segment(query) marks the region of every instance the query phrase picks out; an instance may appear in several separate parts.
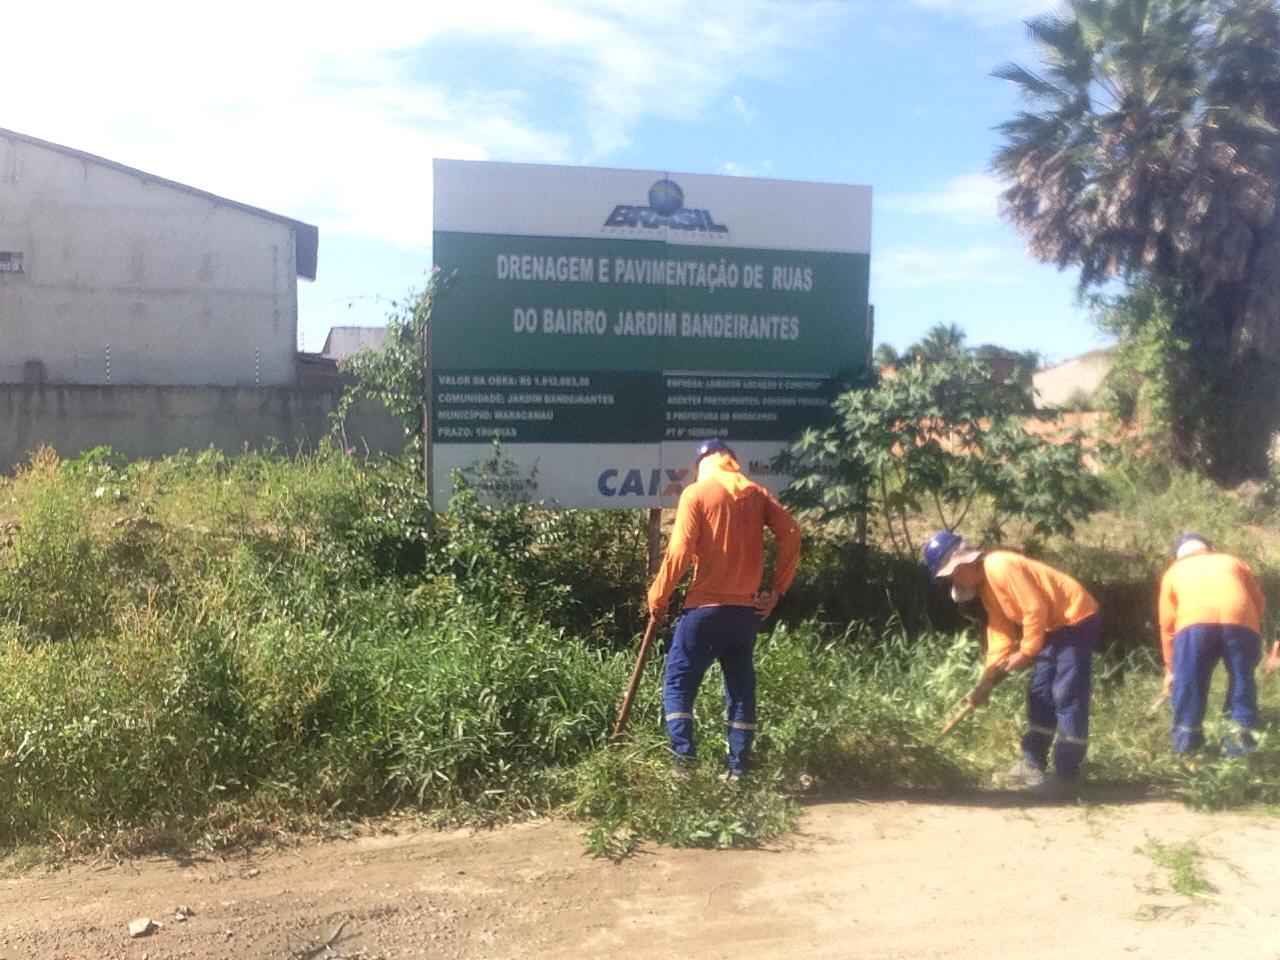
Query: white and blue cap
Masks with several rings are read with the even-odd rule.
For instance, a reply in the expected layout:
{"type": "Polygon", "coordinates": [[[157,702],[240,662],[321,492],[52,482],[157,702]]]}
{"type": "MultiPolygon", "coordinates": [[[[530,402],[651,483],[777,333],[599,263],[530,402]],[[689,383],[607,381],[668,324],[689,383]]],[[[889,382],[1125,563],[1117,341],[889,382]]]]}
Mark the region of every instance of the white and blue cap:
{"type": "Polygon", "coordinates": [[[1212,545],[1208,539],[1197,531],[1185,531],[1178,536],[1174,543],[1174,554],[1176,559],[1180,559],[1191,554],[1213,550],[1212,545]]]}

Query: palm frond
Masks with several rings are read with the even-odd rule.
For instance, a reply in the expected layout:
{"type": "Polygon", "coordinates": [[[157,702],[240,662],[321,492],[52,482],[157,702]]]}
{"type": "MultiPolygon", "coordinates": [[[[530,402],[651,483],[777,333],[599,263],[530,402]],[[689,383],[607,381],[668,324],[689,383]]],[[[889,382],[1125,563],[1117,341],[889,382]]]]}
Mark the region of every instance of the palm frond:
{"type": "Polygon", "coordinates": [[[993,77],[1018,84],[1022,89],[1023,94],[1035,98],[1050,98],[1060,100],[1068,99],[1070,95],[1048,80],[1015,63],[1006,62],[991,72],[993,77]]]}

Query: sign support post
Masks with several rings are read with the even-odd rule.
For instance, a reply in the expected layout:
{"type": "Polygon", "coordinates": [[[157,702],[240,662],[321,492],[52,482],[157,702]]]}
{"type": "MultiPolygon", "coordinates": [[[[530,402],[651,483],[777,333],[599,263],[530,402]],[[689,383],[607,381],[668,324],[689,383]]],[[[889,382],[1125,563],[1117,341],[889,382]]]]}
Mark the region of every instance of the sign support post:
{"type": "Polygon", "coordinates": [[[647,537],[648,555],[647,559],[648,573],[651,578],[656,573],[662,560],[661,537],[661,508],[650,508],[648,512],[648,522],[647,537]]]}

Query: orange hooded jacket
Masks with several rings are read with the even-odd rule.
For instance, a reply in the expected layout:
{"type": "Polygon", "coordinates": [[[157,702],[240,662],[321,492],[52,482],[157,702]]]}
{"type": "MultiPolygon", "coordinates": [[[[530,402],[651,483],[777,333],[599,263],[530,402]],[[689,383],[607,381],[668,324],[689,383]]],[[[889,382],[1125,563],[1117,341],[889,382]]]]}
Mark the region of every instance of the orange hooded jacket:
{"type": "Polygon", "coordinates": [[[679,501],[673,531],[661,565],[648,592],[649,610],[665,613],[673,590],[691,563],[694,567],[693,581],[684,599],[684,608],[723,605],[753,606],[756,593],[761,589],[764,561],[764,529],[767,525],[776,539],[776,564],[769,588],[781,596],[790,586],[795,574],[801,546],[801,535],[793,518],[771,493],[742,474],[738,462],[726,453],[710,454],[699,463],[697,481],[683,491],[679,501]]]}

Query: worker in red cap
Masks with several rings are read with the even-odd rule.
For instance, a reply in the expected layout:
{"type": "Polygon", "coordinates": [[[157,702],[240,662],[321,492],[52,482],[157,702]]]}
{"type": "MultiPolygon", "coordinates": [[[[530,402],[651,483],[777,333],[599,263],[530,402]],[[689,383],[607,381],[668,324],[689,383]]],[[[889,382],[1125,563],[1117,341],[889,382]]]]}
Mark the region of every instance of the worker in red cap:
{"type": "Polygon", "coordinates": [[[737,782],[748,769],[756,722],[754,640],[762,620],[768,617],[794,578],[801,546],[800,532],[794,520],[769,491],[744,476],[731,448],[721,439],[700,442],[695,451],[696,480],[680,496],[670,543],[648,593],[648,607],[653,618],[664,620],[673,590],[692,563],[694,571],[666,662],[664,678],[664,716],[675,758],[672,772],[682,779],[688,776],[688,765],[696,756],[693,707],[703,675],[713,662],[719,661],[723,674],[728,724],[728,780],[737,782]],[[776,545],[776,563],[767,587],[763,587],[765,527],[772,531],[776,545]]]}
{"type": "MultiPolygon", "coordinates": [[[[1022,759],[1000,779],[1005,785],[1029,787],[1050,798],[1067,798],[1073,793],[1087,748],[1092,653],[1099,637],[1101,623],[1098,604],[1077,580],[1053,567],[1008,550],[982,550],[971,547],[950,530],[936,533],[924,546],[924,559],[934,581],[950,580],[952,596],[959,603],[979,597],[987,615],[987,666],[1010,673],[1033,668],[1027,691],[1028,728],[1022,739],[1022,759]],[[1051,744],[1053,748],[1053,775],[1045,777],[1051,744]]],[[[979,707],[989,694],[989,687],[981,687],[984,691],[979,707]]]]}
{"type": "Polygon", "coordinates": [[[1252,731],[1259,726],[1255,672],[1261,658],[1260,624],[1266,601],[1260,586],[1248,565],[1230,554],[1214,550],[1208,540],[1197,532],[1184,532],[1174,542],[1175,559],[1162,578],[1159,599],[1159,617],[1165,674],[1165,695],[1171,697],[1173,717],[1172,745],[1175,755],[1190,754],[1204,745],[1202,725],[1212,674],[1217,661],[1224,660],[1229,678],[1224,712],[1239,726],[1239,736],[1224,737],[1223,746],[1227,755],[1236,756],[1256,746],[1252,731]]]}

